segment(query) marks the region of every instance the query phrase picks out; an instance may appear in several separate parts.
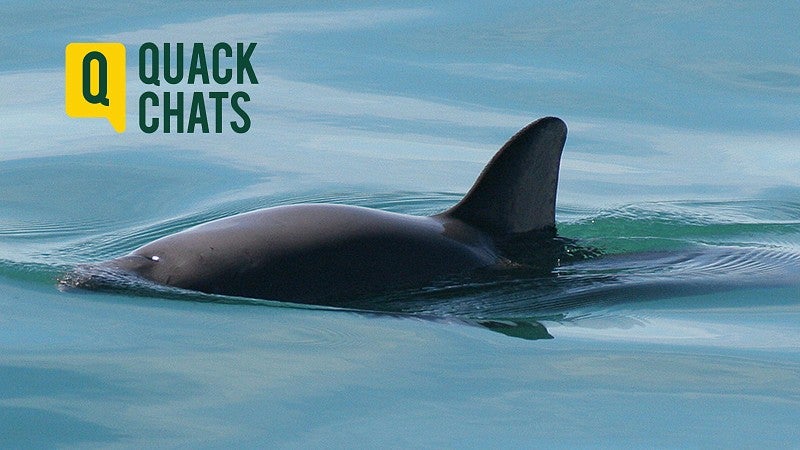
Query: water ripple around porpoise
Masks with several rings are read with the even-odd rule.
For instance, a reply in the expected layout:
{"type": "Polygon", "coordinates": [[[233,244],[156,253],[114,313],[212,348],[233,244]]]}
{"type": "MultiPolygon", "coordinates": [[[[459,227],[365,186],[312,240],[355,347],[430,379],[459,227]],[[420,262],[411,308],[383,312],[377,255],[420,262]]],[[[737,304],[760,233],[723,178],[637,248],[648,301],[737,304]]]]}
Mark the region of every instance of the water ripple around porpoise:
{"type": "MultiPolygon", "coordinates": [[[[752,202],[673,202],[643,203],[602,210],[565,206],[560,212],[559,235],[564,237],[562,256],[548,273],[520,269],[455,277],[423,288],[360,299],[342,299],[345,309],[427,317],[451,317],[480,320],[554,317],[580,309],[602,308],[612,304],[694,294],[733,287],[788,285],[797,284],[800,277],[800,204],[789,202],[752,202]],[[598,250],[588,256],[569,258],[576,247],[598,250]]],[[[343,203],[413,214],[434,214],[447,208],[460,198],[460,194],[406,192],[374,194],[354,192],[327,193],[317,191],[234,200],[180,216],[98,232],[92,222],[35,228],[35,233],[46,242],[23,252],[21,260],[14,257],[15,238],[34,229],[0,229],[0,275],[51,283],[66,268],[85,262],[96,262],[124,254],[149,241],[207,221],[258,208],[297,203],[343,203]],[[74,233],[64,242],[65,232],[74,233]]],[[[121,280],[122,288],[140,294],[196,301],[296,307],[285,303],[207,295],[121,280]]]]}
{"type": "Polygon", "coordinates": [[[736,288],[796,285],[800,280],[800,203],[763,202],[663,202],[637,204],[609,210],[582,210],[573,207],[568,210],[571,220],[559,223],[559,234],[574,240],[576,245],[600,250],[600,256],[563,262],[546,275],[534,271],[516,270],[483,278],[473,276],[447,281],[423,289],[385,296],[379,304],[386,310],[400,310],[408,313],[481,318],[521,318],[544,317],[589,308],[602,308],[608,305],[677,296],[687,296],[736,288]]]}

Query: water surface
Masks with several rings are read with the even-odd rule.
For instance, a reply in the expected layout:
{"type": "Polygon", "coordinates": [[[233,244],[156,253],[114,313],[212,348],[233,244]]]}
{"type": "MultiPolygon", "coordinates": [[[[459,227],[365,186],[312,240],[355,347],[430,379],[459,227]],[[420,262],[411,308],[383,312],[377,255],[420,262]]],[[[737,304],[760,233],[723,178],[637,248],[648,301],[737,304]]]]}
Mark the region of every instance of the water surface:
{"type": "Polygon", "coordinates": [[[800,142],[796,118],[800,116],[800,41],[793,30],[799,8],[793,3],[665,2],[628,7],[607,3],[523,6],[515,3],[358,3],[325,9],[317,4],[226,4],[65,2],[50,6],[11,1],[0,6],[0,348],[0,445],[7,447],[97,446],[442,447],[785,447],[798,445],[796,419],[800,413],[800,142]],[[212,219],[260,208],[302,202],[346,203],[414,214],[434,214],[457,202],[499,146],[523,125],[546,114],[564,118],[570,129],[561,172],[557,217],[559,234],[602,254],[565,261],[546,274],[519,274],[438,285],[381,297],[372,309],[391,315],[197,296],[184,297],[57,290],[57,278],[77,264],[116,257],[154,239],[212,219]],[[70,119],[63,112],[63,52],[67,42],[96,40],[125,42],[130,63],[142,42],[258,42],[253,61],[260,84],[248,88],[253,126],[247,134],[144,134],[136,130],[136,99],[144,89],[129,63],[128,132],[118,136],[104,120],[70,119]]]}

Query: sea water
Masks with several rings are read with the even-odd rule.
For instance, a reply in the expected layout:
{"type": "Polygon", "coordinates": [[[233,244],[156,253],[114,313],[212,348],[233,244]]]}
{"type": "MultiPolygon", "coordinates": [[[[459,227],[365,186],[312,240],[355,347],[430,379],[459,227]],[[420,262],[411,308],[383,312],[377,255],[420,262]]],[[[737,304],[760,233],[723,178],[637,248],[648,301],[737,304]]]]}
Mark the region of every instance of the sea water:
{"type": "Polygon", "coordinates": [[[794,30],[800,11],[795,3],[684,2],[528,4],[508,2],[301,4],[244,4],[59,2],[51,5],[11,1],[0,6],[0,362],[0,447],[325,447],[788,447],[800,443],[800,132],[800,42],[794,30]],[[206,221],[264,207],[305,202],[345,203],[419,215],[437,213],[458,201],[500,145],[526,123],[547,114],[564,118],[570,129],[562,164],[557,213],[559,234],[594,252],[590,258],[565,261],[545,275],[441,285],[382,298],[366,311],[307,308],[277,302],[59,290],[57,280],[74,265],[116,257],[154,239],[206,221]],[[252,127],[245,133],[144,133],[137,129],[136,100],[144,88],[137,78],[135,53],[143,42],[224,42],[257,42],[253,63],[259,84],[247,87],[252,127]],[[128,132],[119,135],[102,119],[71,119],[64,114],[64,47],[70,42],[123,42],[128,50],[128,132]]]}

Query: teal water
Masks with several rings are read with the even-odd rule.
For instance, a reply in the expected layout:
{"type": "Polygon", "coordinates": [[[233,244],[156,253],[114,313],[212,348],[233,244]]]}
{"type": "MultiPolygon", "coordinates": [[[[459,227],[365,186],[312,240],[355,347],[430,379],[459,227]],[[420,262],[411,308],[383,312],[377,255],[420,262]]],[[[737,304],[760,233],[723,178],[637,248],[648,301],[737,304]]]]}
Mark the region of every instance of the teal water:
{"type": "Polygon", "coordinates": [[[435,4],[355,2],[345,7],[289,4],[110,3],[81,1],[52,5],[14,1],[0,4],[0,402],[0,446],[5,447],[595,447],[795,447],[800,438],[800,190],[800,68],[795,3],[665,2],[620,6],[610,3],[538,4],[460,2],[435,4]],[[525,274],[435,286],[381,297],[369,313],[214,297],[59,291],[56,280],[74,265],[116,257],[154,239],[208,220],[265,207],[302,202],[347,203],[413,214],[435,214],[458,201],[499,146],[527,122],[546,115],[562,116],[570,128],[561,174],[557,216],[559,234],[602,255],[563,262],[546,276],[525,274]],[[260,83],[248,88],[253,126],[246,134],[144,134],[136,129],[136,48],[145,42],[258,42],[253,63],[260,83]],[[101,119],[69,119],[63,112],[63,52],[67,42],[122,41],[128,48],[128,132],[118,135],[101,119]]]}

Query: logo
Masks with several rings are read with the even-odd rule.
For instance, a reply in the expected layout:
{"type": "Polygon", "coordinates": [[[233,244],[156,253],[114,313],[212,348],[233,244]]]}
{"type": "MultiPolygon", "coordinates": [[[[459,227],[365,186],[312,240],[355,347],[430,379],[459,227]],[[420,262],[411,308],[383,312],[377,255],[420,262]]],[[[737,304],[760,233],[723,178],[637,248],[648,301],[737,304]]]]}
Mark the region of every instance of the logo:
{"type": "MultiPolygon", "coordinates": [[[[221,133],[227,130],[243,134],[251,128],[251,119],[244,106],[252,99],[243,89],[244,85],[257,85],[258,81],[251,60],[257,43],[218,43],[209,48],[203,43],[164,43],[160,45],[147,41],[138,48],[138,79],[147,90],[140,95],[137,103],[139,129],[147,135],[159,131],[166,133],[221,133]],[[190,57],[185,55],[190,48],[190,57]]],[[[126,130],[126,47],[120,43],[71,43],[66,47],[65,66],[65,108],[68,116],[76,118],[106,118],[119,134],[126,130]]]]}
{"type": "Polygon", "coordinates": [[[126,47],[120,43],[71,43],[66,47],[65,66],[65,108],[68,116],[76,118],[106,118],[118,133],[124,132],[126,127],[126,47]]]}

